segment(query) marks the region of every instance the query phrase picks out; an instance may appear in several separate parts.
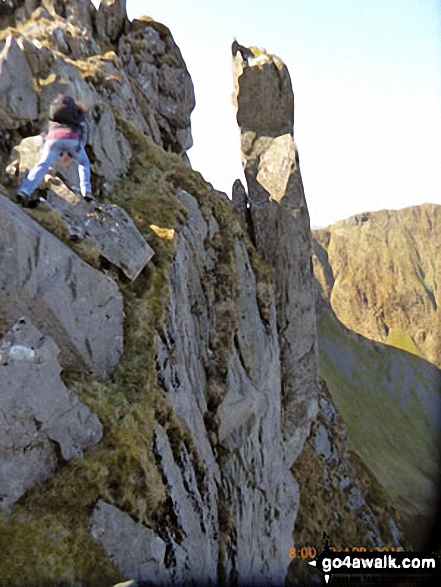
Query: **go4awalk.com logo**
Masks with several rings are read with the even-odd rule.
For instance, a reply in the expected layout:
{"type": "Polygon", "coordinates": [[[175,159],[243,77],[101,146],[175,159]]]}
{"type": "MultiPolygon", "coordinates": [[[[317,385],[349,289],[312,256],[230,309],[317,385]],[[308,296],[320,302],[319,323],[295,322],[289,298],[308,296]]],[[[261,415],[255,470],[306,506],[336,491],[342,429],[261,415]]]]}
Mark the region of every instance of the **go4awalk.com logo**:
{"type": "Polygon", "coordinates": [[[322,553],[309,563],[324,573],[326,584],[333,574],[382,575],[395,575],[396,577],[406,575],[421,575],[441,578],[441,566],[439,557],[435,554],[431,554],[415,552],[399,552],[391,553],[369,552],[335,552],[326,546],[322,553]]]}

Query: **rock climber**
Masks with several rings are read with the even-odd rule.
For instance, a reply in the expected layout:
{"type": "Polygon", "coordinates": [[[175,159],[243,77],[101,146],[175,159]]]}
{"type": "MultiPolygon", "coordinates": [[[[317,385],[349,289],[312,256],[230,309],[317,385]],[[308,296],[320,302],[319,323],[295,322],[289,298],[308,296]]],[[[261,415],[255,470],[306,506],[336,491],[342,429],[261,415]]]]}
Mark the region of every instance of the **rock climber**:
{"type": "Polygon", "coordinates": [[[91,190],[90,175],[90,163],[84,147],[89,139],[90,130],[86,118],[86,112],[83,106],[68,95],[59,95],[51,104],[49,111],[49,127],[48,132],[45,136],[42,152],[39,161],[29,172],[17,193],[17,199],[25,207],[31,207],[37,205],[31,196],[42,180],[48,169],[57,157],[69,157],[75,160],[78,166],[81,194],[87,202],[94,202],[91,190]]]}
{"type": "Polygon", "coordinates": [[[231,48],[233,57],[235,57],[238,51],[240,53],[243,60],[244,61],[248,64],[248,59],[253,58],[254,54],[251,50],[244,46],[239,44],[236,39],[234,39],[231,48]]]}

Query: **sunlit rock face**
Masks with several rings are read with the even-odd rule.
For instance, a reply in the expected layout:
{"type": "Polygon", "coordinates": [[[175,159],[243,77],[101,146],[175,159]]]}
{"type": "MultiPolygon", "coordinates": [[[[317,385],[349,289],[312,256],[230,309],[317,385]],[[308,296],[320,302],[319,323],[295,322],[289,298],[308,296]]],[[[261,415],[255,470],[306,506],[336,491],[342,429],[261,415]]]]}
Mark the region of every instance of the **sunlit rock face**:
{"type": "MultiPolygon", "coordinates": [[[[215,217],[204,218],[195,199],[182,191],[179,196],[189,212],[188,224],[181,234],[171,274],[172,298],[158,352],[161,379],[179,415],[190,430],[207,471],[201,487],[194,486],[190,492],[202,497],[200,512],[201,522],[208,536],[219,536],[214,552],[226,577],[236,576],[240,584],[264,582],[268,585],[279,585],[287,572],[286,549],[290,543],[295,515],[298,505],[298,488],[288,466],[281,429],[280,361],[273,291],[269,321],[264,321],[259,311],[257,290],[258,286],[246,248],[240,239],[234,238],[231,265],[236,291],[235,300],[216,300],[217,266],[223,253],[215,245],[225,237],[215,217]],[[220,349],[215,339],[223,340],[229,345],[220,349]]],[[[192,461],[185,459],[188,464],[179,476],[192,478],[191,473],[185,470],[192,461]]],[[[176,491],[179,485],[174,480],[172,484],[176,491]]]]}
{"type": "Polygon", "coordinates": [[[434,204],[425,204],[398,210],[385,210],[357,215],[320,230],[314,231],[315,248],[317,252],[316,273],[323,294],[343,324],[352,330],[368,338],[404,349],[422,357],[441,368],[440,308],[441,304],[439,282],[441,263],[441,206],[434,204]]]}
{"type": "Polygon", "coordinates": [[[2,252],[0,259],[0,334],[5,334],[20,316],[30,316],[37,327],[52,337],[60,349],[60,362],[63,368],[77,370],[90,370],[100,377],[108,377],[118,363],[123,349],[123,327],[124,313],[122,296],[113,280],[91,267],[77,256],[74,252],[28,217],[19,207],[0,194],[0,244],[2,252]]]}
{"type": "Polygon", "coordinates": [[[125,0],[101,3],[98,12],[89,0],[65,3],[54,0],[40,0],[21,2],[17,0],[13,9],[5,10],[5,25],[19,26],[21,30],[10,28],[0,41],[0,137],[13,147],[22,137],[40,133],[43,128],[49,105],[58,93],[70,94],[89,109],[89,121],[91,125],[92,169],[99,190],[106,184],[112,184],[127,175],[132,152],[121,125],[121,118],[128,120],[141,132],[169,151],[176,153],[188,163],[187,151],[192,145],[190,115],[195,105],[193,85],[181,53],[167,27],[148,18],[128,22],[125,0]]]}
{"type": "Polygon", "coordinates": [[[297,149],[293,139],[294,99],[289,73],[285,64],[277,57],[255,49],[255,56],[244,60],[239,52],[232,58],[236,86],[234,101],[237,106],[237,119],[241,134],[242,158],[248,190],[251,235],[262,257],[275,270],[277,327],[281,358],[282,380],[282,429],[291,463],[300,454],[303,443],[309,433],[310,425],[317,412],[317,381],[318,371],[316,341],[315,310],[313,301],[310,222],[300,173],[297,149]]]}

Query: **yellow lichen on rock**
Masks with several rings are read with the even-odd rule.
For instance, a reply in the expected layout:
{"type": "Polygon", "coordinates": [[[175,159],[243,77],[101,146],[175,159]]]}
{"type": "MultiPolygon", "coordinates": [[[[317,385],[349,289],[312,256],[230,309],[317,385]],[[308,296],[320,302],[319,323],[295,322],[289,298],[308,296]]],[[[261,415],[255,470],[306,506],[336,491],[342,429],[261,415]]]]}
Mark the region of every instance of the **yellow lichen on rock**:
{"type": "Polygon", "coordinates": [[[157,226],[152,224],[150,227],[160,238],[167,240],[173,240],[175,235],[175,230],[173,229],[169,229],[157,226]]]}

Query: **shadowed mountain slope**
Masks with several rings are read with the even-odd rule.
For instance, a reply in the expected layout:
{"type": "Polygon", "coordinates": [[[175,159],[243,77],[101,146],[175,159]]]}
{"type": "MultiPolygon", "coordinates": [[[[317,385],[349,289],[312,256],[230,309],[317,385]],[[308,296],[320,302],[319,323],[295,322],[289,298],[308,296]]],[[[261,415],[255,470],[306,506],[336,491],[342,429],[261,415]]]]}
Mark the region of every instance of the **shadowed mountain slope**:
{"type": "Polygon", "coordinates": [[[320,315],[318,321],[319,362],[321,374],[327,383],[345,424],[350,445],[362,458],[387,490],[400,512],[409,539],[415,546],[423,538],[436,504],[438,476],[441,394],[441,375],[438,369],[428,362],[405,351],[371,341],[345,328],[330,310],[326,310],[320,315]]]}

